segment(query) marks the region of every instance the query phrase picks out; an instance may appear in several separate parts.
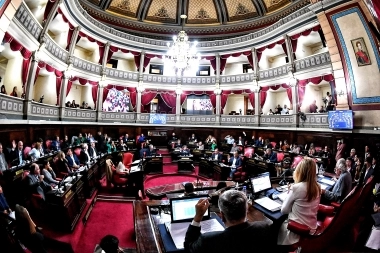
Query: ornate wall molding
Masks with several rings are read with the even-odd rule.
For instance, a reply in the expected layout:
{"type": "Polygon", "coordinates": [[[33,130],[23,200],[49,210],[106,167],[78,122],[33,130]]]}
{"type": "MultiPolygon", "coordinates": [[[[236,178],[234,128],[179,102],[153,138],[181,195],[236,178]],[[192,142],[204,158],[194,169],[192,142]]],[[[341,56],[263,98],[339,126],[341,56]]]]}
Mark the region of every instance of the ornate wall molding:
{"type": "Polygon", "coordinates": [[[101,121],[124,122],[135,123],[136,119],[136,113],[127,113],[109,112],[103,112],[105,111],[101,112],[101,121]]]}
{"type": "Polygon", "coordinates": [[[281,66],[264,70],[260,70],[259,73],[259,80],[265,80],[280,77],[286,75],[288,75],[288,64],[281,66]]]}
{"type": "Polygon", "coordinates": [[[105,72],[107,77],[109,78],[113,78],[118,79],[132,81],[138,81],[138,72],[134,72],[119,70],[110,68],[106,68],[105,72]]]}
{"type": "Polygon", "coordinates": [[[72,121],[80,121],[84,122],[89,121],[89,122],[94,121],[96,121],[96,111],[91,110],[77,109],[65,108],[64,112],[64,116],[65,120],[72,121]]]}
{"type": "Polygon", "coordinates": [[[226,125],[245,126],[250,126],[254,125],[258,126],[258,119],[256,116],[250,115],[221,115],[221,125],[226,125]]]}
{"type": "Polygon", "coordinates": [[[102,66],[100,64],[96,64],[88,61],[86,60],[81,59],[77,57],[73,56],[73,66],[78,69],[79,69],[88,73],[89,72],[97,75],[101,75],[102,66]]]}
{"type": "Polygon", "coordinates": [[[42,31],[42,27],[35,18],[32,13],[26,5],[25,2],[22,2],[14,17],[14,18],[18,20],[21,25],[38,41],[42,31]]]}
{"type": "Polygon", "coordinates": [[[220,79],[220,83],[224,85],[229,84],[242,84],[247,83],[252,84],[253,80],[255,79],[254,77],[254,73],[249,73],[247,74],[231,75],[225,76],[221,76],[220,79]]]}
{"type": "Polygon", "coordinates": [[[57,44],[50,36],[46,36],[46,42],[45,49],[55,57],[61,61],[66,64],[67,62],[68,56],[68,52],[57,44]]]}
{"type": "Polygon", "coordinates": [[[326,114],[320,114],[306,113],[306,119],[305,121],[299,120],[299,127],[302,128],[328,128],[328,115],[326,114]]]}
{"type": "Polygon", "coordinates": [[[41,104],[36,102],[32,102],[31,109],[31,113],[28,115],[35,117],[42,118],[46,118],[49,120],[58,120],[59,116],[59,108],[56,106],[44,104],[41,104]]]}

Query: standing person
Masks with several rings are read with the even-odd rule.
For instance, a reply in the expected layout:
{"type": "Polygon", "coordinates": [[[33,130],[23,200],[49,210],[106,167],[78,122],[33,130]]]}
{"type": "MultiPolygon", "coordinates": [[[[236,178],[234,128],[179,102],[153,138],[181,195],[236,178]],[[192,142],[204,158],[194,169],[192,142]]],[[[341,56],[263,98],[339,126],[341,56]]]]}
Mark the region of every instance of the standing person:
{"type": "Polygon", "coordinates": [[[316,104],[316,100],[312,101],[314,102],[309,106],[310,113],[317,113],[317,110],[318,108],[316,104]]]}
{"type": "Polygon", "coordinates": [[[200,252],[209,252],[228,253],[237,252],[241,253],[256,252],[272,252],[272,245],[270,233],[272,222],[268,219],[261,221],[257,221],[251,222],[247,221],[247,213],[248,207],[246,195],[242,192],[235,190],[225,191],[219,198],[218,205],[221,212],[222,219],[225,225],[226,229],[223,231],[210,232],[201,234],[201,221],[204,214],[207,210],[210,204],[207,198],[199,200],[195,207],[196,213],[193,220],[187,230],[184,243],[184,247],[186,251],[191,253],[200,252]]]}
{"type": "Polygon", "coordinates": [[[99,130],[97,140],[98,147],[97,147],[99,151],[103,153],[104,151],[105,153],[106,141],[105,143],[105,138],[101,133],[99,130]]]}
{"type": "Polygon", "coordinates": [[[343,139],[337,141],[337,150],[335,158],[336,162],[337,161],[341,158],[344,158],[344,154],[346,149],[346,144],[345,144],[343,139]]]}
{"type": "Polygon", "coordinates": [[[289,189],[289,194],[282,204],[281,213],[288,214],[288,219],[282,225],[280,229],[277,241],[277,245],[290,245],[299,241],[300,237],[287,229],[288,221],[289,219],[308,226],[311,234],[315,232],[317,227],[317,218],[318,206],[320,201],[321,189],[317,181],[315,170],[316,165],[313,159],[308,158],[304,158],[297,166],[294,172],[293,177],[295,182],[289,189]]]}
{"type": "Polygon", "coordinates": [[[16,226],[16,237],[33,253],[47,253],[43,245],[44,236],[39,232],[35,224],[31,218],[26,208],[17,204],[15,208],[16,226]]]}

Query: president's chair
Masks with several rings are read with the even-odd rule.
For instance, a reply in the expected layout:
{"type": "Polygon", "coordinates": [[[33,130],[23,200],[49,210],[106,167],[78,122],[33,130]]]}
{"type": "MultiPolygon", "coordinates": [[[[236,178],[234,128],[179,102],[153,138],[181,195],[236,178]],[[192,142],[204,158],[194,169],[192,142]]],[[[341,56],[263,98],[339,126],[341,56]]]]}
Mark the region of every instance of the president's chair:
{"type": "Polygon", "coordinates": [[[131,153],[124,153],[123,156],[123,163],[126,168],[131,168],[132,163],[133,159],[133,154],[131,153]]]}

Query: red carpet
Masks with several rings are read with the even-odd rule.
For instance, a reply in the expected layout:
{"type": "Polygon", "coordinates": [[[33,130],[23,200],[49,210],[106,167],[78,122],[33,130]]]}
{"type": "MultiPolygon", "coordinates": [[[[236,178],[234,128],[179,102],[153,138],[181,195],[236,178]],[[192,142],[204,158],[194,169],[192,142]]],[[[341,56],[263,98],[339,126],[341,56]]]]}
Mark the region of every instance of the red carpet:
{"type": "Polygon", "coordinates": [[[100,242],[102,237],[108,234],[112,234],[119,238],[119,245],[124,248],[136,248],[135,240],[133,237],[134,232],[133,211],[132,203],[124,203],[112,202],[98,201],[95,206],[88,220],[84,230],[80,238],[80,242],[73,252],[93,252],[95,245],[100,242]]]}

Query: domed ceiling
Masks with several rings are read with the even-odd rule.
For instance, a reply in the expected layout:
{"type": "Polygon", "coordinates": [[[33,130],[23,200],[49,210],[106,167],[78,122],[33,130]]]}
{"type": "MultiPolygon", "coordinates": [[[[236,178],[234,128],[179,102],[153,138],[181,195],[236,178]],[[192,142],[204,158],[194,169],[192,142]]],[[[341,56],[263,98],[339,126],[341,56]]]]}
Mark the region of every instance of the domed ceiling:
{"type": "Polygon", "coordinates": [[[242,35],[262,28],[272,24],[295,11],[309,4],[311,0],[79,0],[82,7],[94,18],[115,28],[132,34],[149,37],[166,39],[179,31],[183,25],[187,33],[201,40],[230,37],[238,35],[242,35]],[[181,14],[187,15],[187,19],[183,20],[180,18],[181,14]]]}

